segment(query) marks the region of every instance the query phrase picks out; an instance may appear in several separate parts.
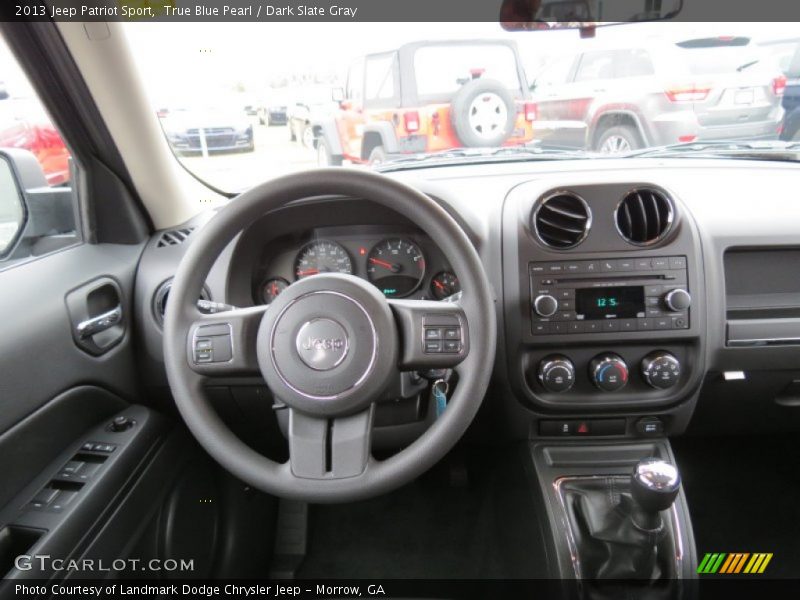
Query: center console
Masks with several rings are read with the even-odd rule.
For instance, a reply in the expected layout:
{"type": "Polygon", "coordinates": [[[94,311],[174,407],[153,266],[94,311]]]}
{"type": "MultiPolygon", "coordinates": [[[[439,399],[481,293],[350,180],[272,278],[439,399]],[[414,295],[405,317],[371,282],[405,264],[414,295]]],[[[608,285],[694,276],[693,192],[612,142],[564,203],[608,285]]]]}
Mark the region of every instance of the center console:
{"type": "Polygon", "coordinates": [[[534,180],[514,188],[507,197],[503,215],[504,313],[509,385],[527,414],[532,461],[544,509],[549,518],[553,577],[577,579],[577,598],[610,598],[629,595],[631,588],[615,589],[621,579],[640,587],[635,597],[679,598],[685,581],[691,580],[695,566],[694,547],[688,510],[667,436],[684,431],[692,412],[705,371],[706,309],[702,251],[696,226],[674,193],[648,182],[605,182],[596,184],[555,186],[534,180]]]}
{"type": "Polygon", "coordinates": [[[675,433],[684,429],[704,372],[705,304],[702,257],[698,233],[689,215],[672,192],[650,183],[631,182],[545,187],[538,180],[519,185],[509,193],[503,215],[504,305],[510,386],[531,414],[531,436],[637,437],[675,433]]]}

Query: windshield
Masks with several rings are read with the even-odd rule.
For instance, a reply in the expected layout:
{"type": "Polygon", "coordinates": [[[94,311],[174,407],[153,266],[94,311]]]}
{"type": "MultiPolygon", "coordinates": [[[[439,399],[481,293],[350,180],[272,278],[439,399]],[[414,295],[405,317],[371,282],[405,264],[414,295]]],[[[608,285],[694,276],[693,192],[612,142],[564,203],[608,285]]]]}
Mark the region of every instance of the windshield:
{"type": "Polygon", "coordinates": [[[387,170],[466,162],[597,159],[634,156],[669,148],[671,157],[704,156],[743,158],[729,151],[743,143],[748,155],[781,149],[768,160],[794,160],[796,149],[788,151],[791,141],[800,141],[800,38],[793,23],[634,23],[598,28],[592,38],[573,30],[507,32],[498,23],[277,23],[173,24],[136,22],[124,24],[146,89],[176,159],[200,179],[225,192],[235,193],[272,177],[322,166],[344,165],[387,170]]]}

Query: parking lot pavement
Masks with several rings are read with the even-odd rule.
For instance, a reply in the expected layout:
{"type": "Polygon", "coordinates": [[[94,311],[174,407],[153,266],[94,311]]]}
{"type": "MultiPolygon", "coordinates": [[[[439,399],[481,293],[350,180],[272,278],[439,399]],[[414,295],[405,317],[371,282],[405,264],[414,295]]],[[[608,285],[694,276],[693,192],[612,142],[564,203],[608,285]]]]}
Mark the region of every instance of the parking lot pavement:
{"type": "Polygon", "coordinates": [[[255,118],[253,124],[255,147],[254,152],[237,152],[212,154],[208,157],[196,156],[184,156],[180,158],[188,168],[202,179],[224,191],[233,192],[241,191],[264,181],[288,173],[316,167],[316,155],[314,150],[303,147],[299,142],[290,142],[289,137],[289,130],[287,126],[261,126],[255,118]]]}

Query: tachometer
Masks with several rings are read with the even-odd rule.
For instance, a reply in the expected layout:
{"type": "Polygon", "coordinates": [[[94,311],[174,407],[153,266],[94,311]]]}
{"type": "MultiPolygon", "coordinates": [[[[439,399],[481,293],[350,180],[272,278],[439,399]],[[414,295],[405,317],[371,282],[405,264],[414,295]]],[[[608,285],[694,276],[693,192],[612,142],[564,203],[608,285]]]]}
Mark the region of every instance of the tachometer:
{"type": "Polygon", "coordinates": [[[295,275],[298,280],[310,276],[322,273],[338,273],[353,274],[353,269],[351,260],[346,250],[337,243],[325,240],[310,242],[300,251],[295,261],[295,275]]]}
{"type": "Polygon", "coordinates": [[[371,250],[368,256],[367,272],[369,280],[388,297],[404,297],[415,291],[423,280],[425,273],[425,259],[420,249],[412,242],[401,239],[388,239],[380,242],[371,250]]]}
{"type": "Polygon", "coordinates": [[[433,277],[431,283],[431,291],[437,300],[441,300],[454,294],[455,294],[461,290],[459,281],[454,273],[447,271],[443,271],[433,277]]]}

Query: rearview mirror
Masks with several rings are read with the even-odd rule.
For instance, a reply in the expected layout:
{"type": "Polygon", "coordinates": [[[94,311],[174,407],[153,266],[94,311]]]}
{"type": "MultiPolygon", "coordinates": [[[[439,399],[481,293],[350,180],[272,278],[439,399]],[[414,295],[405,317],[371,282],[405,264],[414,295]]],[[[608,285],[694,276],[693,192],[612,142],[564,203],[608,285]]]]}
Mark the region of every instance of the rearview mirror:
{"type": "Polygon", "coordinates": [[[332,90],[332,101],[339,103],[343,101],[345,97],[343,88],[339,87],[334,87],[332,90]]]}
{"type": "Polygon", "coordinates": [[[0,258],[4,257],[13,249],[23,230],[26,218],[26,209],[21,190],[10,160],[4,155],[0,154],[0,258]]]}
{"type": "Polygon", "coordinates": [[[503,0],[500,16],[501,25],[508,31],[523,31],[559,29],[582,29],[628,22],[668,20],[675,17],[683,8],[683,0],[503,0]]]}

